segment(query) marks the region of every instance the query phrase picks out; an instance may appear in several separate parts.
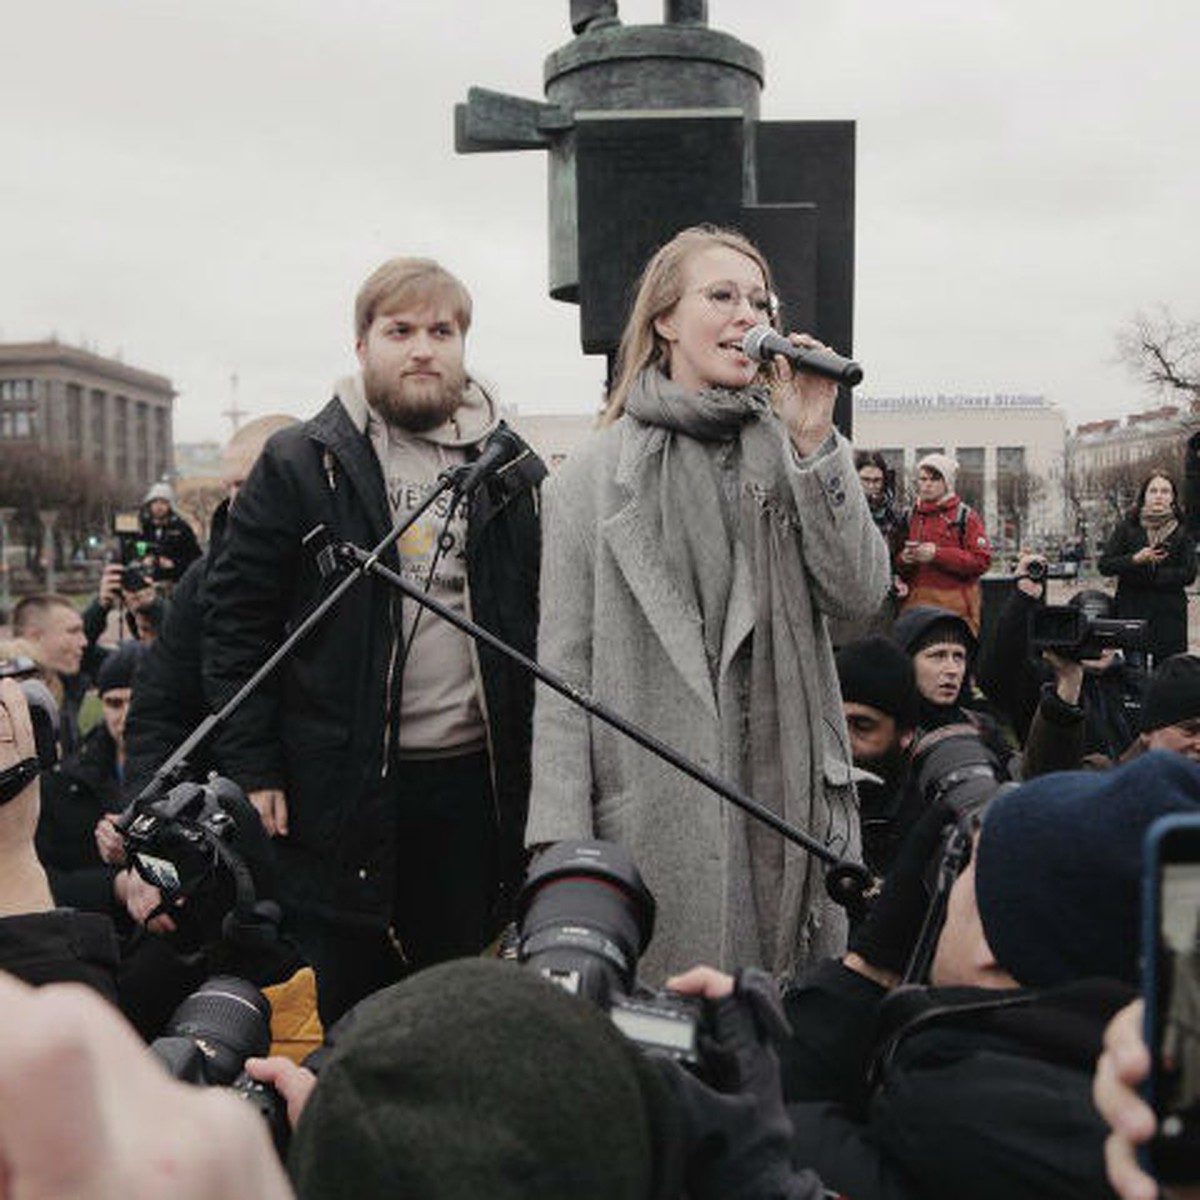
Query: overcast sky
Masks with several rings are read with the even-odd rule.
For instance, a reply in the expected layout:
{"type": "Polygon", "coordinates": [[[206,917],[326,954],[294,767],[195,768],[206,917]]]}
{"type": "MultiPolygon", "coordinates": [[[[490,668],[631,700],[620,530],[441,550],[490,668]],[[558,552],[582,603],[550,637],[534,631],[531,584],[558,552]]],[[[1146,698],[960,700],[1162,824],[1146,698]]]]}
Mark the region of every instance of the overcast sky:
{"type": "MultiPolygon", "coordinates": [[[[474,84],[541,100],[544,57],[571,40],[567,0],[31,0],[7,5],[0,82],[3,127],[0,223],[0,341],[54,336],[168,375],[178,390],[176,440],[225,439],[233,375],[242,409],[314,413],[336,377],[353,367],[351,308],[358,282],[381,260],[398,252],[434,255],[462,277],[477,299],[468,363],[523,411],[593,411],[599,399],[603,362],[579,352],[577,309],[547,298],[546,155],[533,152],[460,156],[453,149],[453,108],[474,84]]],[[[1155,403],[1114,361],[1113,334],[1135,312],[1167,303],[1181,317],[1200,318],[1199,170],[1195,57],[1200,5],[1188,0],[709,0],[709,23],[759,48],[766,60],[763,119],[854,119],[858,145],[855,355],[868,372],[863,394],[1043,392],[1074,422],[1135,411],[1155,403]]],[[[660,22],[660,0],[622,0],[624,24],[660,22]]]]}

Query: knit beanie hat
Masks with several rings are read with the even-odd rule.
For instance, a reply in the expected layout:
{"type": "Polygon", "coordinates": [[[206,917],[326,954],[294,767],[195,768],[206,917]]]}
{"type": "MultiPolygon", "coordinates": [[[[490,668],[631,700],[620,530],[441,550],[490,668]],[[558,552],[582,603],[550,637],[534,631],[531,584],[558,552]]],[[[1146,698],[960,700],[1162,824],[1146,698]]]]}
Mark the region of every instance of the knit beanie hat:
{"type": "Polygon", "coordinates": [[[1166,658],[1154,668],[1146,688],[1141,715],[1141,729],[1147,732],[1200,717],[1200,657],[1184,652],[1166,658]]]}
{"type": "Polygon", "coordinates": [[[134,640],[127,640],[104,658],[97,675],[97,690],[102,695],[111,689],[131,687],[135,671],[144,654],[149,648],[147,644],[134,640]]]}
{"type": "Polygon", "coordinates": [[[154,500],[159,499],[165,500],[173,506],[174,502],[174,493],[169,483],[161,480],[152,484],[148,489],[144,497],[143,503],[147,504],[154,500]]]}
{"type": "Polygon", "coordinates": [[[332,1031],[333,1046],[292,1140],[288,1167],[298,1194],[308,1200],[524,1200],[528,1197],[562,1197],[571,1200],[649,1200],[659,1194],[654,1161],[656,1146],[673,1141],[656,1123],[668,1119],[668,1093],[649,1063],[598,1008],[517,965],[494,959],[463,959],[432,967],[363,1000],[332,1031]]]}
{"type": "Polygon", "coordinates": [[[945,480],[949,493],[954,491],[957,472],[959,468],[958,462],[950,456],[940,453],[930,453],[921,458],[917,464],[917,470],[927,468],[939,474],[945,480]]]}
{"type": "Polygon", "coordinates": [[[875,635],[843,645],[836,653],[836,665],[843,701],[871,706],[894,718],[901,729],[913,729],[918,723],[918,693],[911,658],[891,639],[882,635],[875,635]]]}
{"type": "Polygon", "coordinates": [[[894,621],[891,631],[891,638],[910,658],[931,645],[948,642],[964,646],[970,655],[974,653],[977,643],[968,622],[955,612],[935,605],[918,604],[906,608],[894,621]]]}
{"type": "Polygon", "coordinates": [[[1025,986],[1048,987],[1101,975],[1136,984],[1139,976],[1140,908],[1144,834],[1153,821],[1166,813],[1200,810],[1200,765],[1169,751],[1152,751],[1111,770],[1065,772],[1038,777],[1014,789],[997,795],[987,807],[976,853],[975,892],[985,936],[997,962],[1025,986]]]}

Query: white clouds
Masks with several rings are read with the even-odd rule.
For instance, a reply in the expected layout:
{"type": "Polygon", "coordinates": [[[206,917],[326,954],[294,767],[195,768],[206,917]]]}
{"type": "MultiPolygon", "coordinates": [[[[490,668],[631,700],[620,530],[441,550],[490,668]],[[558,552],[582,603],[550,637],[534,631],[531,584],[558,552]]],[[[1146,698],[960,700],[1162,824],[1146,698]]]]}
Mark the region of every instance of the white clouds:
{"type": "MultiPolygon", "coordinates": [[[[82,337],[174,378],[180,437],[223,436],[230,374],[239,374],[241,403],[254,411],[313,411],[351,360],[349,310],[357,283],[385,255],[412,251],[439,256],[467,280],[478,300],[469,356],[508,398],[530,408],[593,409],[604,364],[579,356],[576,311],[546,298],[546,163],[540,153],[458,156],[453,152],[453,107],[474,84],[540,99],[544,57],[570,39],[567,2],[551,0],[204,0],[42,0],[9,19],[9,44],[21,49],[0,75],[0,111],[7,113],[1,247],[0,332],[5,337],[82,337]]],[[[1195,317],[1199,250],[1191,229],[1200,173],[1191,54],[1200,17],[1190,1],[1068,3],[853,0],[711,0],[710,23],[759,47],[767,63],[764,119],[838,118],[858,121],[857,346],[872,391],[1020,389],[1050,393],[1077,419],[1132,409],[1147,400],[1110,361],[1113,330],[1131,312],[1162,300],[1195,317]]],[[[625,23],[660,21],[658,0],[624,0],[625,23]]]]}

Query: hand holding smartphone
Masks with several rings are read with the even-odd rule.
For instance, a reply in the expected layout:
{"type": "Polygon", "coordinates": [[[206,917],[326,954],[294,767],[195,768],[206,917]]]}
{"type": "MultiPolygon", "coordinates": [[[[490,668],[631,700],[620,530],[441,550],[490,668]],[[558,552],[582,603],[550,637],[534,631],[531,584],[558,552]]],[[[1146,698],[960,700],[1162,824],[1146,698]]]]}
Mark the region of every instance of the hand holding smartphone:
{"type": "Polygon", "coordinates": [[[1145,1087],[1146,1098],[1156,1114],[1157,1133],[1143,1150],[1143,1163],[1161,1184],[1200,1184],[1200,815],[1174,814],[1156,821],[1147,832],[1144,877],[1142,956],[1146,1043],[1151,1053],[1151,1071],[1145,1087]]]}

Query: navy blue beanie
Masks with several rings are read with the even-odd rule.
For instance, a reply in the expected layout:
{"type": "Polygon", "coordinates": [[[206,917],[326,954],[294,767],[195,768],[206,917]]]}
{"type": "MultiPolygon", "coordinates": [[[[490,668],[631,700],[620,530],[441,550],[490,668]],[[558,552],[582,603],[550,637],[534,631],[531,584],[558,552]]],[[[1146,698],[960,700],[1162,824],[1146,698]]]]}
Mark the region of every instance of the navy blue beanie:
{"type": "Polygon", "coordinates": [[[1098,975],[1134,983],[1138,982],[1143,839],[1152,821],[1167,813],[1200,810],[1200,765],[1170,751],[1153,751],[1111,770],[1067,772],[1042,776],[995,797],[986,811],[976,856],[975,894],[986,938],[997,962],[1025,986],[1049,987],[1098,975]]]}
{"type": "Polygon", "coordinates": [[[133,640],[126,640],[106,656],[100,666],[97,676],[97,690],[102,695],[111,689],[131,687],[135,671],[144,654],[149,648],[148,644],[133,640]]]}

